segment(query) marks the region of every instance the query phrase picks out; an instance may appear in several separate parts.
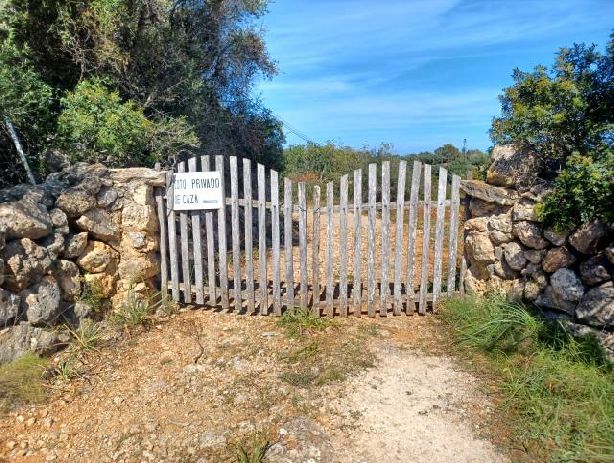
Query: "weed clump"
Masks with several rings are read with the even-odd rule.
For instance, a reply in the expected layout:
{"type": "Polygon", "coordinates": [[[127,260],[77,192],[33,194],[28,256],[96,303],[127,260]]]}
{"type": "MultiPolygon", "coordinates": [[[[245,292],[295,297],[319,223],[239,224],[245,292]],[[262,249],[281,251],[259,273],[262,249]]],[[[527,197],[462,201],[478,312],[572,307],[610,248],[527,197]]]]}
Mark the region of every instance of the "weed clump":
{"type": "Polygon", "coordinates": [[[299,337],[309,332],[315,332],[324,330],[333,323],[330,319],[320,317],[309,310],[304,308],[298,308],[298,309],[286,311],[278,321],[278,325],[286,329],[288,336],[295,338],[299,337]]]}
{"type": "Polygon", "coordinates": [[[19,359],[7,364],[0,365],[0,411],[6,410],[16,405],[22,404],[37,403],[43,400],[46,396],[46,392],[44,386],[44,376],[49,361],[32,353],[28,353],[19,359]]]}
{"type": "Polygon", "coordinates": [[[559,322],[546,320],[521,303],[507,301],[503,295],[492,294],[487,296],[451,299],[446,302],[441,313],[457,344],[469,351],[486,354],[487,363],[500,376],[504,400],[502,405],[514,418],[513,426],[524,445],[540,461],[614,461],[614,376],[612,367],[592,337],[573,338],[559,322]]]}

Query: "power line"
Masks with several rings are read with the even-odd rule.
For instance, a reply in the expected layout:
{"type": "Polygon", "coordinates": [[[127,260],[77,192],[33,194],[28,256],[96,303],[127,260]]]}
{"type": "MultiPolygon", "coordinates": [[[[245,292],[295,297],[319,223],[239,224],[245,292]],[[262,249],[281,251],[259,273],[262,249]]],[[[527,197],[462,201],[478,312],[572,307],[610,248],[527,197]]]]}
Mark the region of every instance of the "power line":
{"type": "Polygon", "coordinates": [[[313,141],[304,133],[300,131],[281,118],[279,118],[283,125],[288,131],[292,133],[306,142],[314,145],[318,145],[319,144],[313,141]]]}

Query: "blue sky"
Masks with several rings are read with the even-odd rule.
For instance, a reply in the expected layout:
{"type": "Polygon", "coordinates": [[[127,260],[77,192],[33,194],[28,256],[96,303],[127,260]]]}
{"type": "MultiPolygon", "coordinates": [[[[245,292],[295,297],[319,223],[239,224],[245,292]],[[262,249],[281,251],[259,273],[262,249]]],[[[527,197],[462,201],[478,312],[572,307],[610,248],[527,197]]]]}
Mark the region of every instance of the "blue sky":
{"type": "MultiPolygon", "coordinates": [[[[272,80],[258,83],[256,90],[264,102],[276,115],[315,142],[320,143],[330,140],[357,147],[390,142],[398,153],[432,150],[446,142],[461,146],[465,137],[469,147],[485,149],[491,144],[487,134],[492,117],[499,114],[498,94],[512,83],[511,73],[515,67],[528,71],[539,63],[550,65],[558,48],[577,42],[596,42],[603,48],[614,25],[614,0],[540,0],[468,1],[444,0],[276,0],[270,4],[269,13],[261,20],[270,54],[278,62],[280,73],[272,80]]],[[[301,139],[287,132],[287,143],[301,143],[301,139]]]]}

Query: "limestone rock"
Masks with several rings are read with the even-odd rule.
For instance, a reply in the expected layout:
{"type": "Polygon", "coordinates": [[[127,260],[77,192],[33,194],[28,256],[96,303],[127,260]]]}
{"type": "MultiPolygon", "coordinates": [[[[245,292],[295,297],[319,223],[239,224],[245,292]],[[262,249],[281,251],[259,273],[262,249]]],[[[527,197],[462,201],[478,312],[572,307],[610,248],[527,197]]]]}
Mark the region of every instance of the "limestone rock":
{"type": "Polygon", "coordinates": [[[513,280],[517,279],[518,275],[517,271],[512,268],[505,259],[497,259],[494,264],[494,271],[497,276],[505,280],[513,280]]]}
{"type": "Polygon", "coordinates": [[[110,170],[110,176],[114,183],[127,184],[135,180],[140,182],[144,182],[148,185],[153,186],[164,187],[166,183],[166,179],[165,172],[146,168],[137,168],[113,169],[110,170]]]}
{"type": "Polygon", "coordinates": [[[463,226],[465,231],[470,232],[486,233],[488,229],[488,218],[484,217],[476,217],[466,221],[463,226]]]}
{"type": "Polygon", "coordinates": [[[546,287],[538,282],[532,279],[525,282],[524,293],[523,295],[526,300],[531,301],[536,301],[542,292],[546,287]]]}
{"type": "Polygon", "coordinates": [[[92,320],[95,314],[91,306],[83,301],[77,301],[70,309],[67,315],[73,325],[77,326],[81,326],[88,321],[92,320]]]}
{"type": "Polygon", "coordinates": [[[65,212],[69,218],[77,218],[96,206],[96,199],[94,195],[81,186],[71,188],[61,193],[56,201],[56,206],[65,212]]]}
{"type": "Polygon", "coordinates": [[[19,296],[10,292],[0,288],[0,329],[4,328],[8,324],[14,321],[18,316],[20,312],[20,306],[21,300],[19,296]]]}
{"type": "Polygon", "coordinates": [[[493,243],[497,245],[509,242],[513,240],[511,215],[507,213],[492,215],[488,221],[489,236],[493,243]]]}
{"type": "Polygon", "coordinates": [[[575,263],[576,259],[572,253],[564,246],[561,247],[553,248],[548,251],[543,261],[542,266],[543,270],[549,273],[555,272],[561,268],[570,266],[575,263]]]}
{"type": "Polygon", "coordinates": [[[466,238],[465,245],[465,250],[470,262],[491,263],[495,261],[494,246],[486,234],[471,234],[466,238]]]}
{"type": "Polygon", "coordinates": [[[469,204],[469,210],[471,214],[471,217],[489,217],[495,214],[503,213],[512,207],[510,206],[503,206],[493,203],[489,203],[476,198],[471,198],[469,204]]]}
{"type": "Polygon", "coordinates": [[[3,250],[6,244],[6,226],[0,224],[0,251],[3,250]]]}
{"type": "Polygon", "coordinates": [[[133,281],[149,279],[159,274],[160,264],[159,260],[155,254],[151,253],[151,254],[137,254],[130,256],[124,256],[123,255],[118,267],[119,276],[124,280],[129,280],[133,281]]]}
{"type": "Polygon", "coordinates": [[[610,328],[614,325],[614,286],[611,281],[591,289],[585,294],[577,308],[576,313],[577,318],[595,326],[604,326],[610,328]]]}
{"type": "Polygon", "coordinates": [[[540,227],[535,223],[527,221],[515,222],[513,228],[514,233],[523,244],[528,247],[539,250],[543,249],[547,247],[547,243],[542,236],[540,227]]]}
{"type": "Polygon", "coordinates": [[[545,238],[549,241],[556,246],[561,246],[566,243],[567,238],[567,234],[563,232],[560,232],[550,228],[546,228],[543,232],[545,238]]]}
{"type": "Polygon", "coordinates": [[[86,272],[95,273],[105,272],[110,264],[117,261],[119,257],[117,252],[111,247],[104,243],[97,241],[90,241],[79,258],[77,260],[77,265],[86,272]]]}
{"type": "Polygon", "coordinates": [[[526,260],[522,247],[516,242],[511,242],[504,246],[504,254],[505,260],[510,267],[514,270],[518,271],[522,270],[525,266],[526,260]]]}
{"type": "Polygon", "coordinates": [[[531,200],[527,199],[521,199],[513,206],[512,213],[512,221],[529,221],[538,222],[540,221],[535,213],[535,202],[531,200]]]}
{"type": "Polygon", "coordinates": [[[9,327],[6,331],[0,332],[0,363],[7,363],[18,359],[28,352],[32,351],[42,355],[48,355],[56,351],[61,347],[62,343],[57,333],[53,331],[47,330],[23,323],[18,325],[9,327]]]}
{"type": "Polygon", "coordinates": [[[68,234],[70,230],[69,231],[68,219],[66,214],[62,210],[57,208],[54,208],[49,211],[49,215],[54,228],[64,234],[68,234]]]}
{"type": "Polygon", "coordinates": [[[540,264],[544,258],[546,254],[546,250],[537,250],[529,249],[524,251],[525,258],[530,262],[534,264],[540,264]]]}
{"type": "Polygon", "coordinates": [[[581,281],[575,273],[574,271],[566,268],[562,268],[553,273],[550,279],[551,286],[555,293],[564,300],[569,301],[579,301],[584,294],[584,287],[581,281]]]}
{"type": "Polygon", "coordinates": [[[49,257],[52,261],[56,260],[64,248],[65,239],[63,233],[56,232],[43,240],[41,244],[46,248],[49,257]]]}
{"type": "Polygon", "coordinates": [[[79,269],[74,262],[66,260],[60,260],[55,263],[55,270],[54,274],[61,289],[62,299],[66,301],[73,302],[81,295],[81,282],[79,269]]]}
{"type": "Polygon", "coordinates": [[[581,278],[584,283],[591,286],[610,280],[611,276],[608,270],[608,261],[603,253],[581,263],[579,267],[581,278]]]}
{"type": "Polygon", "coordinates": [[[568,314],[573,316],[575,313],[577,303],[566,300],[560,297],[554,290],[552,286],[548,286],[535,300],[535,304],[540,307],[564,311],[568,314]]]}
{"type": "Polygon", "coordinates": [[[1,257],[0,260],[0,286],[4,283],[5,277],[5,266],[4,261],[1,257]]]}
{"type": "Polygon", "coordinates": [[[97,205],[102,208],[106,208],[112,205],[118,199],[118,195],[117,190],[111,187],[102,187],[98,193],[96,197],[97,205]]]}
{"type": "Polygon", "coordinates": [[[578,251],[584,254],[592,254],[606,245],[608,237],[608,229],[606,225],[599,222],[592,222],[582,226],[569,236],[569,243],[578,251]]]}
{"type": "Polygon", "coordinates": [[[118,281],[117,269],[111,267],[107,272],[99,273],[88,273],[82,276],[86,285],[95,287],[102,298],[109,298],[115,295],[117,279],[118,281]]]}
{"type": "Polygon", "coordinates": [[[155,234],[158,229],[158,221],[155,209],[150,205],[140,205],[133,203],[124,204],[122,211],[122,228],[126,231],[141,231],[155,234]]]}
{"type": "Polygon", "coordinates": [[[82,232],[70,236],[65,244],[63,251],[61,254],[63,258],[70,259],[75,259],[81,255],[85,249],[87,245],[88,241],[88,232],[82,232]]]}
{"type": "Polygon", "coordinates": [[[36,244],[35,242],[27,238],[9,242],[0,253],[5,263],[5,276],[4,287],[9,290],[17,293],[34,283],[38,282],[47,271],[51,265],[51,261],[45,248],[36,244]]]}
{"type": "Polygon", "coordinates": [[[55,279],[50,276],[46,276],[37,285],[25,290],[20,294],[22,299],[21,304],[21,308],[25,314],[29,323],[34,326],[51,326],[57,323],[61,312],[61,302],[60,289],[55,279]]]}
{"type": "Polygon", "coordinates": [[[44,205],[25,200],[14,202],[0,203],[0,225],[5,231],[6,239],[13,239],[28,238],[34,240],[42,238],[51,233],[52,227],[52,222],[44,205]]]}
{"type": "Polygon", "coordinates": [[[541,164],[538,155],[531,149],[512,144],[498,145],[494,147],[491,158],[491,163],[487,171],[487,181],[492,184],[506,187],[519,186],[528,186],[533,182],[539,172],[541,164]]]}
{"type": "Polygon", "coordinates": [[[82,230],[89,232],[90,235],[99,240],[107,242],[112,241],[118,241],[120,232],[118,227],[113,221],[111,215],[102,209],[91,209],[78,219],[76,222],[77,227],[82,230]]]}
{"type": "Polygon", "coordinates": [[[474,198],[477,198],[488,203],[492,203],[500,205],[506,205],[510,206],[514,204],[519,197],[517,191],[512,189],[495,186],[490,185],[484,182],[477,180],[466,180],[461,183],[462,190],[468,195],[474,198]]]}

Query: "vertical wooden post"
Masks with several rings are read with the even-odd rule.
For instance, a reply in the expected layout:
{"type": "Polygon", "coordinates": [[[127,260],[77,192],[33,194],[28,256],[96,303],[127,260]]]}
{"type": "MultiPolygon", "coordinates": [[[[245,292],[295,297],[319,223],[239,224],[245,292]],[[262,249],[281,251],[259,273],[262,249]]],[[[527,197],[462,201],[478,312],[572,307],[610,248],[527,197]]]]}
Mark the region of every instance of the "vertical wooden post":
{"type": "Polygon", "coordinates": [[[440,167],[439,172],[437,206],[437,212],[435,232],[435,250],[434,257],[433,296],[432,305],[434,313],[437,309],[437,303],[441,294],[442,278],[443,249],[444,233],[445,211],[445,206],[447,191],[447,179],[448,173],[445,168],[440,167]]]}
{"type": "Polygon", "coordinates": [[[333,317],[334,315],[334,309],[333,300],[334,292],[333,269],[333,219],[334,197],[333,182],[328,182],[326,192],[327,200],[327,248],[326,271],[326,307],[328,316],[333,317]]]}
{"type": "Polygon", "coordinates": [[[398,174],[397,195],[396,200],[397,206],[396,211],[397,215],[396,228],[396,232],[394,276],[394,315],[400,315],[402,311],[401,290],[401,278],[402,254],[404,227],[404,203],[405,193],[406,171],[406,161],[400,161],[398,174]]]}
{"type": "Polygon", "coordinates": [[[362,217],[362,169],[354,170],[354,270],[353,297],[354,315],[360,318],[361,314],[362,289],[361,276],[361,239],[362,217]]]}
{"type": "MultiPolygon", "coordinates": [[[[214,306],[217,304],[216,285],[215,258],[215,245],[213,221],[213,212],[208,210],[205,214],[206,240],[207,240],[207,270],[209,291],[208,300],[210,306],[214,306]]],[[[210,162],[208,154],[201,156],[201,168],[204,173],[210,171],[210,162]]]]}
{"type": "Polygon", "coordinates": [[[307,257],[307,213],[306,190],[306,186],[304,182],[299,182],[298,187],[299,215],[299,234],[300,268],[300,297],[301,307],[303,308],[307,307],[308,299],[307,257]]]}
{"type": "MultiPolygon", "coordinates": [[[[188,304],[192,303],[191,280],[190,256],[189,249],[188,222],[188,213],[185,211],[180,211],[179,215],[180,223],[181,251],[183,290],[184,302],[188,304]]],[[[178,173],[185,173],[185,162],[180,162],[178,165],[178,173]]]]}
{"type": "Polygon", "coordinates": [[[347,291],[348,281],[347,277],[348,257],[347,253],[348,249],[347,228],[348,196],[348,175],[341,176],[340,185],[340,211],[339,215],[340,231],[339,235],[340,265],[340,289],[339,293],[340,313],[341,317],[347,317],[348,313],[348,302],[347,291]]]}
{"type": "Polygon", "coordinates": [[[431,166],[428,164],[424,164],[424,199],[423,232],[423,240],[421,278],[420,293],[419,313],[422,314],[426,313],[428,286],[428,273],[430,245],[430,225],[431,203],[431,166]]]}
{"type": "Polygon", "coordinates": [[[234,307],[238,314],[242,307],[242,292],[241,287],[242,283],[241,272],[240,228],[239,212],[238,181],[239,183],[238,175],[237,156],[230,156],[230,163],[231,197],[231,231],[232,241],[233,263],[234,291],[234,307]]]}
{"type": "Polygon", "coordinates": [[[253,254],[253,216],[251,162],[249,159],[243,159],[243,174],[244,206],[244,226],[245,248],[246,270],[246,279],[247,301],[248,310],[251,314],[255,312],[254,277],[253,254]]]}
{"type": "Polygon", "coordinates": [[[313,227],[312,250],[312,271],[313,289],[312,310],[314,314],[319,315],[320,313],[320,278],[320,260],[319,256],[320,248],[320,187],[316,185],[313,190],[313,227]]]}
{"type": "Polygon", "coordinates": [[[381,299],[380,316],[387,317],[387,311],[389,287],[389,251],[390,245],[389,241],[390,215],[390,162],[385,160],[382,164],[382,238],[381,261],[381,291],[380,295],[381,299]]]}
{"type": "Polygon", "coordinates": [[[258,250],[259,262],[259,285],[260,299],[259,304],[260,314],[267,315],[269,310],[268,299],[267,253],[266,226],[266,173],[263,164],[258,164],[257,168],[258,182],[258,228],[259,246],[258,250]]]}
{"type": "Polygon", "coordinates": [[[377,164],[369,164],[368,193],[368,223],[369,227],[368,232],[367,274],[367,289],[368,317],[375,317],[376,313],[376,308],[374,304],[376,288],[375,269],[375,250],[376,228],[376,207],[377,185],[377,164]]]}
{"type": "MultiPolygon", "coordinates": [[[[191,212],[193,250],[194,262],[194,276],[196,299],[196,304],[204,304],[204,274],[203,267],[202,244],[201,211],[197,210],[191,212]]],[[[193,157],[188,160],[188,166],[189,172],[198,172],[197,161],[198,157],[193,157]]]]}
{"type": "Polygon", "coordinates": [[[271,169],[270,174],[271,204],[272,222],[272,242],[273,250],[272,261],[273,271],[273,297],[274,313],[281,316],[281,309],[280,266],[280,221],[279,198],[279,186],[278,173],[271,169]]]}
{"type": "Polygon", "coordinates": [[[173,191],[174,183],[174,174],[170,171],[166,177],[167,187],[166,191],[168,214],[167,219],[168,223],[169,245],[170,270],[171,276],[171,287],[173,300],[178,301],[180,300],[179,278],[179,261],[177,245],[176,216],[174,208],[174,195],[173,191]]]}
{"type": "Polygon", "coordinates": [[[410,195],[409,220],[408,223],[408,252],[407,275],[406,285],[407,301],[407,314],[415,312],[415,288],[414,284],[415,266],[416,240],[417,223],[418,209],[419,191],[422,167],[420,162],[414,160],[412,170],[412,181],[410,195]]]}
{"type": "Polygon", "coordinates": [[[458,222],[460,203],[460,191],[459,193],[461,177],[453,174],[452,179],[450,209],[450,219],[448,259],[448,269],[447,290],[449,297],[455,292],[456,279],[456,275],[458,240],[458,222]]]}
{"type": "Polygon", "coordinates": [[[216,169],[220,174],[221,180],[221,186],[223,194],[223,205],[218,211],[218,261],[220,284],[221,300],[221,304],[225,309],[229,309],[228,278],[227,251],[226,222],[226,197],[224,163],[224,156],[220,155],[216,155],[215,159],[216,169]]]}
{"type": "MultiPolygon", "coordinates": [[[[168,240],[167,225],[165,200],[162,188],[156,188],[155,192],[155,196],[157,207],[157,212],[159,221],[160,237],[161,270],[161,292],[164,299],[168,298],[168,248],[167,244],[168,240]]],[[[165,173],[165,176],[170,174],[165,173]]]]}
{"type": "Polygon", "coordinates": [[[287,300],[286,305],[287,309],[291,309],[295,306],[294,289],[293,249],[293,209],[292,186],[292,182],[289,178],[284,178],[284,242],[285,250],[284,254],[285,260],[286,298],[287,300]]]}

